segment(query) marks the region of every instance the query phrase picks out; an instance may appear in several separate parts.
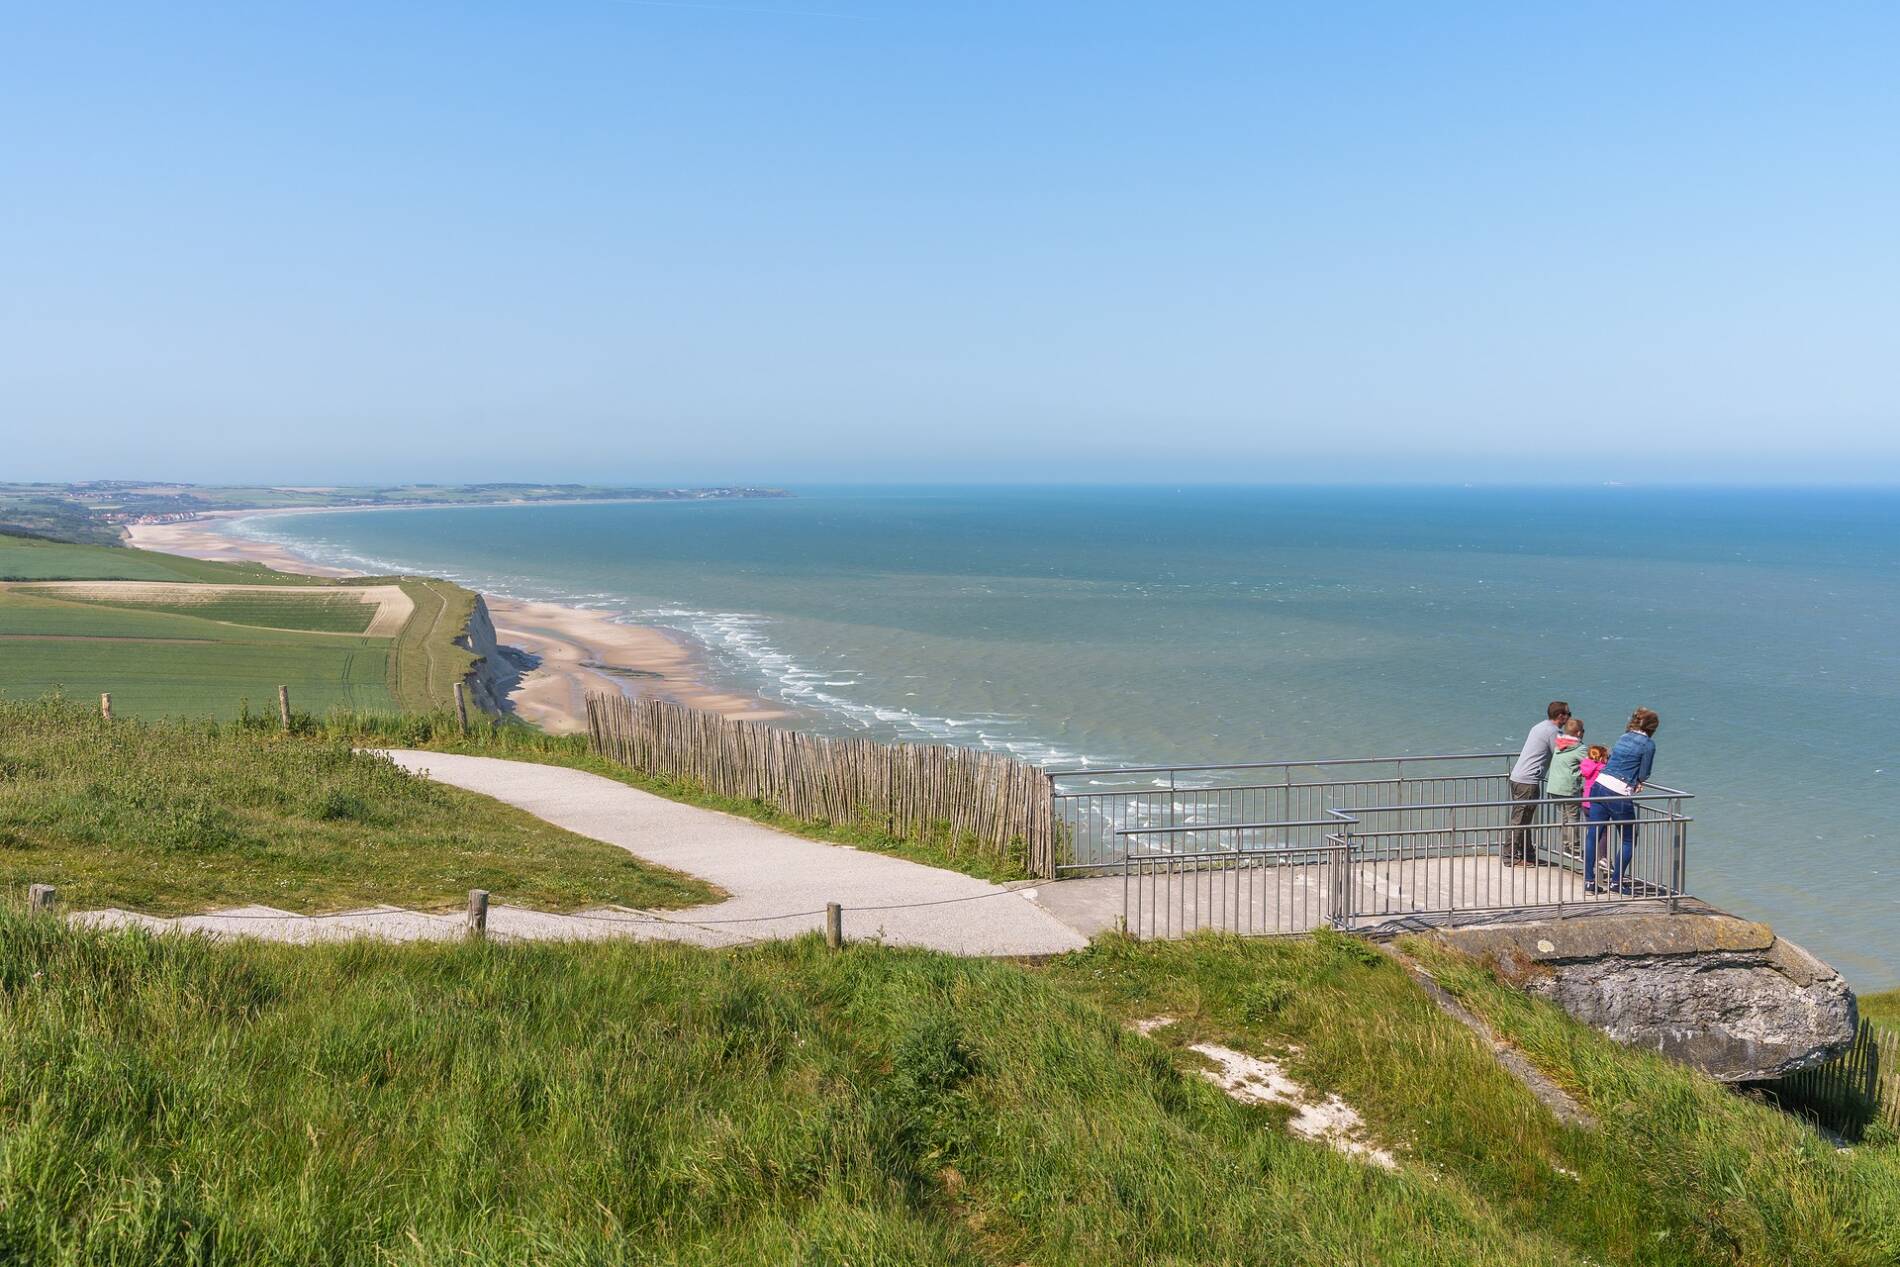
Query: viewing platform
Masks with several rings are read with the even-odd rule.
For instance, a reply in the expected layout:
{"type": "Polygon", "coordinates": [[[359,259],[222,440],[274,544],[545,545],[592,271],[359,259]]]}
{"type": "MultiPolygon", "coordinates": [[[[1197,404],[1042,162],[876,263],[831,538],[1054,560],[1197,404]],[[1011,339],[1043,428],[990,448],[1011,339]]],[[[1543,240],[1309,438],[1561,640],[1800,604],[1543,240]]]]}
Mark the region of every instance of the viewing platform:
{"type": "Polygon", "coordinates": [[[1305,933],[1322,926],[1358,931],[1563,915],[1596,909],[1679,908],[1687,898],[1688,792],[1653,784],[1632,800],[1636,816],[1627,824],[1603,824],[1595,868],[1589,866],[1586,823],[1565,821],[1563,812],[1579,803],[1561,798],[1514,801],[1508,779],[1515,752],[1116,769],[1069,769],[1048,772],[1062,846],[1039,900],[1085,931],[1120,927],[1136,938],[1179,937],[1202,929],[1261,936],[1305,933]],[[1529,808],[1531,821],[1520,827],[1511,816],[1529,808]]]}

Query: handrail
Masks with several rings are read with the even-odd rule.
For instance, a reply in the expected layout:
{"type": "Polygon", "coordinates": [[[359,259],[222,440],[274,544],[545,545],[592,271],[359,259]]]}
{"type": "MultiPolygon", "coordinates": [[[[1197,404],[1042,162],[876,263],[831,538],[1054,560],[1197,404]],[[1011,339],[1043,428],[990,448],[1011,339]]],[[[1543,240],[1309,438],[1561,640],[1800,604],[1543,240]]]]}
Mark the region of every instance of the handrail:
{"type": "Polygon", "coordinates": [[[1329,837],[1329,843],[1303,846],[1286,846],[1269,849],[1237,850],[1222,850],[1193,853],[1125,854],[1119,865],[1149,861],[1160,863],[1170,863],[1199,860],[1232,860],[1238,857],[1259,856],[1279,854],[1307,854],[1337,850],[1345,850],[1348,846],[1342,841],[1334,844],[1329,837]]]}
{"type": "Polygon", "coordinates": [[[1220,763],[1139,767],[1082,767],[1047,769],[1043,773],[1052,778],[1096,774],[1131,774],[1279,768],[1301,768],[1386,763],[1517,758],[1518,752],[1488,752],[1460,754],[1435,754],[1323,759],[1303,759],[1257,762],[1220,763]]]}
{"type": "MultiPolygon", "coordinates": [[[[1506,808],[1515,806],[1569,803],[1576,798],[1539,798],[1535,800],[1471,801],[1416,805],[1374,806],[1357,806],[1326,809],[1327,818],[1314,820],[1285,820],[1281,821],[1119,828],[1112,833],[1119,837],[1258,830],[1282,828],[1334,826],[1360,823],[1357,815],[1373,813],[1408,813],[1417,811],[1474,808],[1506,808]]],[[[1694,794],[1677,793],[1670,795],[1641,794],[1627,798],[1630,802],[1647,805],[1655,801],[1689,798],[1694,794]]],[[[1667,815],[1668,821],[1692,822],[1693,817],[1672,812],[1667,815]]]]}

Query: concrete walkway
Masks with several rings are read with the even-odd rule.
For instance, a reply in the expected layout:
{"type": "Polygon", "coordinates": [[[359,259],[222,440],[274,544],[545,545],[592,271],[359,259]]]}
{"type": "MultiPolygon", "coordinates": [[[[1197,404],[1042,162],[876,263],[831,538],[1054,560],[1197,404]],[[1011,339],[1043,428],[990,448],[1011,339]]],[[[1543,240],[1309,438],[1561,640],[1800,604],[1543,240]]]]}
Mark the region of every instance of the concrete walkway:
{"type": "MultiPolygon", "coordinates": [[[[820,929],[826,902],[842,903],[845,936],[980,956],[1037,955],[1079,949],[1087,938],[1032,901],[1034,889],[1013,890],[957,873],[865,851],[802,839],[740,818],[668,800],[585,771],[502,759],[399,750],[387,754],[404,768],[514,805],[559,827],[623,848],[641,859],[707,880],[731,895],[724,902],[683,910],[650,913],[610,907],[561,916],[496,905],[489,910],[488,931],[496,938],[548,939],[629,936],[716,946],[789,937],[820,929]]],[[[463,914],[431,915],[385,907],[309,918],[260,906],[167,920],[120,911],[91,912],[74,918],[99,925],[128,925],[302,941],[373,935],[405,940],[460,937],[463,914]]]]}

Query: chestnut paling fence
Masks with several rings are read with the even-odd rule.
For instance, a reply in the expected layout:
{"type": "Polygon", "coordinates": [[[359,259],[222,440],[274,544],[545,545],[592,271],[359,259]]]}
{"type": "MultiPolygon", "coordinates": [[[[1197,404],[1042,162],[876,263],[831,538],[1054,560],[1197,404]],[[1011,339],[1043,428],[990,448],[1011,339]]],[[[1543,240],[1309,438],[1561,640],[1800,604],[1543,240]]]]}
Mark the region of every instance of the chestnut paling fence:
{"type": "Polygon", "coordinates": [[[1058,844],[1049,778],[1038,768],[1003,755],[944,745],[887,744],[865,739],[835,739],[752,722],[736,721],[662,700],[591,694],[586,697],[589,743],[595,753],[639,771],[685,780],[719,795],[764,803],[802,820],[869,827],[898,838],[938,842],[954,855],[968,852],[1019,865],[1037,875],[1049,875],[1058,844]]]}
{"type": "Polygon", "coordinates": [[[1784,1107],[1811,1115],[1829,1127],[1855,1140],[1863,1137],[1867,1127],[1878,1121],[1890,1132],[1900,1133],[1900,1032],[1883,1029],[1862,1018],[1853,1044],[1845,1051],[1826,1062],[1765,1085],[1770,1095],[1784,1107]]]}

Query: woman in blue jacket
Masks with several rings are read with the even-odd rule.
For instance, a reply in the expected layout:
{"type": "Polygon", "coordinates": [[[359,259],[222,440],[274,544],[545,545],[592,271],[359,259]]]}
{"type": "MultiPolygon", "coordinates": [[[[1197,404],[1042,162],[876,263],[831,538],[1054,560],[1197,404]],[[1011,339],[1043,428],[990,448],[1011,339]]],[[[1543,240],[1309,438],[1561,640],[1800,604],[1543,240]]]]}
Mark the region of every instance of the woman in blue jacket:
{"type": "Polygon", "coordinates": [[[1585,892],[1599,892],[1596,877],[1599,840],[1608,846],[1606,824],[1620,824],[1621,847],[1612,857],[1610,887],[1615,892],[1629,892],[1628,870],[1632,859],[1635,831],[1635,804],[1630,798],[1641,791],[1650,776],[1656,751],[1653,736],[1660,723],[1657,712],[1641,707],[1633,713],[1625,733],[1614,744],[1602,770],[1586,793],[1589,823],[1585,861],[1585,892]]]}

